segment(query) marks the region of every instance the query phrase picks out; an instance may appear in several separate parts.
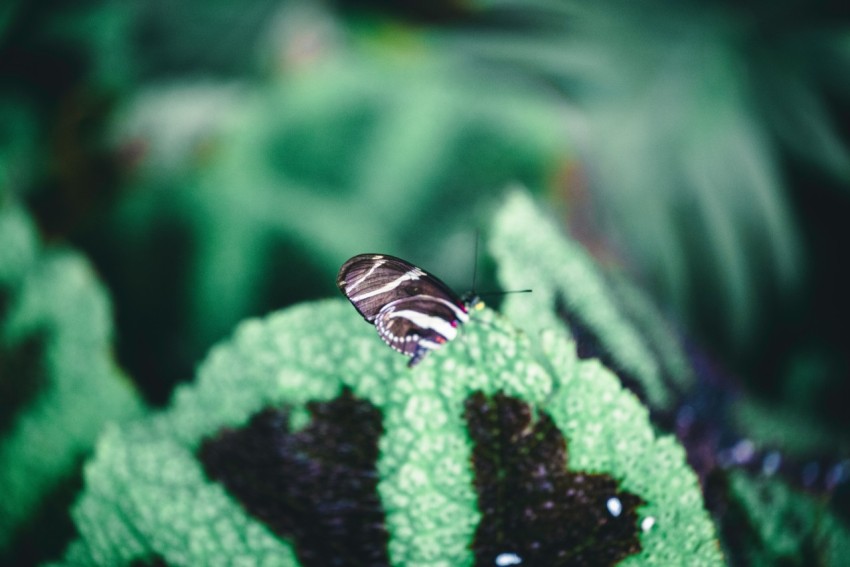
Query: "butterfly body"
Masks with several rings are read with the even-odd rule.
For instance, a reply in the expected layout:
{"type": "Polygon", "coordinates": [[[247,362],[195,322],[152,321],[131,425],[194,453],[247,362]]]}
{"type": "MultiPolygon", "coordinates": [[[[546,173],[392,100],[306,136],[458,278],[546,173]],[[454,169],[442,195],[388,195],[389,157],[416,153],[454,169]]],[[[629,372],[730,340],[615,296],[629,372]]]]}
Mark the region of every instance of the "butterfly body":
{"type": "Polygon", "coordinates": [[[436,277],[409,263],[393,256],[378,254],[361,254],[346,261],[340,269],[337,281],[338,286],[366,321],[373,324],[384,342],[397,351],[412,357],[407,366],[414,366],[430,351],[455,338],[459,325],[468,321],[470,301],[464,301],[444,283],[436,277]]]}

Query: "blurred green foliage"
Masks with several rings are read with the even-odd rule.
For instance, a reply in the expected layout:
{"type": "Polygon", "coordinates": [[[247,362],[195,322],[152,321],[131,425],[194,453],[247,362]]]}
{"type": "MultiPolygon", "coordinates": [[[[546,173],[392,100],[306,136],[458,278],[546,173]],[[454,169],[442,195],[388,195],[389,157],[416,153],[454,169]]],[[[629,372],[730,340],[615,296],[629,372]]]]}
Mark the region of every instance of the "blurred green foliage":
{"type": "Polygon", "coordinates": [[[134,390],[111,357],[112,322],[109,301],[84,258],[72,251],[42,247],[31,223],[23,211],[8,204],[0,204],[0,241],[4,242],[0,256],[0,561],[27,562],[32,554],[56,553],[61,547],[60,532],[45,540],[38,532],[63,526],[73,493],[64,489],[66,483],[76,484],[77,467],[93,445],[95,438],[106,423],[140,416],[143,407],[134,390]],[[29,541],[15,544],[24,526],[29,530],[29,541]]]}
{"type": "MultiPolygon", "coordinates": [[[[474,241],[469,221],[495,197],[494,190],[515,179],[537,188],[544,187],[566,155],[567,147],[553,100],[518,85],[485,97],[481,84],[489,84],[488,73],[470,74],[422,53],[413,53],[399,58],[367,58],[354,54],[325,61],[309,74],[257,88],[203,85],[147,95],[136,110],[128,110],[126,136],[157,123],[177,98],[221,108],[221,124],[210,125],[204,165],[195,171],[170,179],[144,178],[79,240],[122,294],[124,324],[135,333],[121,347],[129,366],[156,380],[185,380],[191,365],[213,341],[223,336],[241,318],[298,300],[332,294],[335,270],[352,253],[373,250],[436,261],[435,253],[463,244],[471,254],[474,241]],[[166,317],[168,332],[152,350],[139,348],[166,317]],[[138,359],[158,360],[146,369],[138,359]],[[179,367],[166,366],[176,358],[179,367]]],[[[175,118],[192,123],[192,114],[175,118]]],[[[468,280],[471,270],[464,268],[461,276],[468,280]]],[[[189,127],[176,122],[164,128],[189,127]]],[[[152,394],[161,400],[161,388],[152,394]]]]}
{"type": "Polygon", "coordinates": [[[732,557],[742,565],[765,566],[782,564],[791,566],[816,565],[841,565],[850,551],[850,530],[846,524],[838,519],[817,499],[794,490],[776,479],[754,479],[741,472],[731,474],[729,492],[733,500],[722,526],[731,544],[735,546],[732,557]]]}
{"type": "Polygon", "coordinates": [[[449,34],[450,45],[476,56],[514,66],[555,83],[576,106],[575,123],[586,134],[579,143],[585,151],[597,222],[603,224],[603,234],[621,247],[662,297],[707,326],[719,344],[743,346],[757,344],[758,321],[771,318],[765,310],[796,296],[806,272],[798,221],[792,211],[782,161],[786,151],[818,168],[845,187],[850,183],[850,153],[829,105],[832,97],[842,97],[846,105],[848,52],[845,28],[801,6],[787,5],[778,17],[771,8],[754,5],[609,1],[590,3],[544,0],[528,3],[483,0],[485,25],[449,34]]]}
{"type": "MultiPolygon", "coordinates": [[[[803,459],[814,451],[846,459],[850,363],[846,340],[850,280],[841,261],[850,238],[850,153],[850,12],[823,3],[691,2],[605,0],[589,4],[569,0],[426,2],[275,0],[192,2],[104,0],[9,0],[0,4],[0,211],[6,224],[0,240],[0,321],[9,353],[0,364],[0,439],[5,447],[60,374],[48,330],[17,336],[16,321],[63,321],[39,326],[68,338],[73,320],[90,322],[89,357],[73,354],[73,368],[101,384],[65,397],[41,427],[56,425],[75,439],[50,455],[53,459],[10,499],[9,526],[22,523],[61,476],[67,479],[103,421],[78,415],[90,395],[129,396],[120,376],[126,374],[149,401],[164,405],[178,382],[191,379],[196,363],[243,318],[334,293],[335,269],[355,252],[388,252],[432,269],[459,291],[471,286],[475,232],[497,220],[490,258],[482,257],[478,286],[534,287],[534,294],[505,299],[505,312],[530,334],[546,315],[547,335],[576,339],[636,387],[650,407],[673,415],[684,391],[706,384],[705,365],[743,385],[723,427],[751,436],[758,447],[780,446],[803,459]],[[550,211],[546,221],[529,213],[525,223],[542,227],[536,238],[506,230],[517,219],[492,214],[506,187],[521,184],[550,211]],[[692,340],[707,346],[709,364],[693,358],[692,340]],[[582,243],[558,240],[562,227],[582,243]],[[6,377],[27,374],[41,378],[20,383],[6,377]]],[[[31,456],[23,450],[8,474],[31,456]]]]}

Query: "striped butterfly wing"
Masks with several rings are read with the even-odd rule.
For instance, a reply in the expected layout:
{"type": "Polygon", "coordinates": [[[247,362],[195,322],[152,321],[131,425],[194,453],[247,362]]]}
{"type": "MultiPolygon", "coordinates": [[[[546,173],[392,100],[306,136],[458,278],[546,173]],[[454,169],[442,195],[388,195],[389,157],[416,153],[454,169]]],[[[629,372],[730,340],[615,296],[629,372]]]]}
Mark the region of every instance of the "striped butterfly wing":
{"type": "Polygon", "coordinates": [[[374,324],[381,338],[390,346],[401,353],[414,357],[410,362],[411,366],[415,364],[428,352],[455,338],[458,325],[469,318],[458,306],[442,298],[421,295],[397,300],[387,305],[379,312],[374,324]]]}
{"type": "Polygon", "coordinates": [[[467,309],[462,300],[442,281],[419,268],[401,259],[386,255],[364,254],[349,259],[340,269],[337,282],[340,289],[368,322],[373,323],[382,339],[393,349],[413,357],[408,365],[413,366],[428,352],[454,338],[457,332],[457,325],[468,320],[467,309]]]}

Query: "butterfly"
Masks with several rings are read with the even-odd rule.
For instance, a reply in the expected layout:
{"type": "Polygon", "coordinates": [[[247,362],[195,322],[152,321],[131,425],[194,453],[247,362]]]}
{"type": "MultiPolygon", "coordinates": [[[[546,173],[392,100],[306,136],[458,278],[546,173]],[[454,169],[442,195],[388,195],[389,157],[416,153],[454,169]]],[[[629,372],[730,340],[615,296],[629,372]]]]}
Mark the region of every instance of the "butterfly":
{"type": "Polygon", "coordinates": [[[351,258],[342,265],[338,274],[337,285],[366,321],[374,325],[382,340],[395,350],[411,357],[408,366],[412,367],[420,362],[427,353],[441,346],[456,337],[459,325],[469,320],[469,309],[481,305],[475,296],[463,299],[454,292],[441,280],[404,260],[389,255],[375,254],[361,254],[351,258]]]}

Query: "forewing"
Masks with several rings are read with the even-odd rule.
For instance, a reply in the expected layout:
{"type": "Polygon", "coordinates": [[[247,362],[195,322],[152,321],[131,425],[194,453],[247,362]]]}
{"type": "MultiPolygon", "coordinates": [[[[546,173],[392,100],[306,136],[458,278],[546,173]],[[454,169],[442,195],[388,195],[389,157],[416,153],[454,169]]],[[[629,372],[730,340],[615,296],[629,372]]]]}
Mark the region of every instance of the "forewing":
{"type": "Polygon", "coordinates": [[[373,322],[384,307],[396,300],[424,295],[442,299],[462,307],[462,301],[446,284],[423,270],[403,260],[389,255],[363,254],[354,257],[345,262],[339,270],[337,282],[338,286],[367,321],[373,322]]]}

